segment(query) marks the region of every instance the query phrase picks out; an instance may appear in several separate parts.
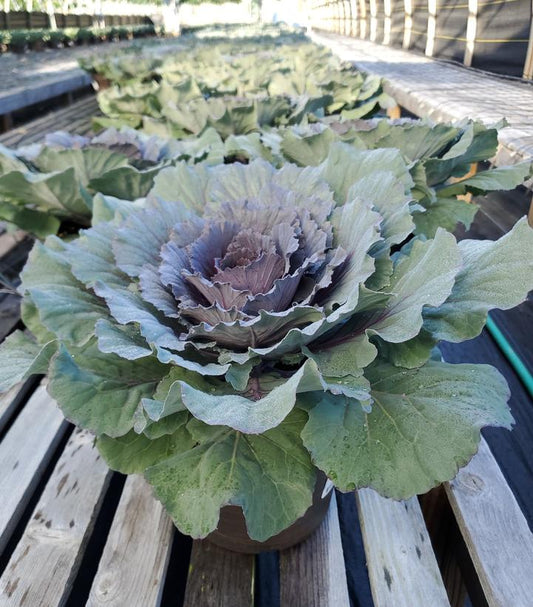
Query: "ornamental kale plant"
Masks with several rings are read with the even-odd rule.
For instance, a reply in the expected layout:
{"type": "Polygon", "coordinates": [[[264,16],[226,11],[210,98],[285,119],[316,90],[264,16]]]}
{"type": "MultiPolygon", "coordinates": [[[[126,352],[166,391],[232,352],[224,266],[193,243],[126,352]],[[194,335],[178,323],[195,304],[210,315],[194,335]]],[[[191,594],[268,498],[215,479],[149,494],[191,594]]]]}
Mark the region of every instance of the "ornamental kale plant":
{"type": "Polygon", "coordinates": [[[173,161],[184,160],[190,162],[206,161],[216,163],[224,162],[224,143],[214,130],[208,130],[198,139],[183,141],[163,140],[155,136],[148,136],[132,129],[109,129],[92,138],[59,132],[47,135],[43,144],[36,144],[13,150],[0,146],[0,219],[11,223],[39,238],[52,234],[75,235],[80,227],[90,227],[93,215],[100,216],[102,200],[94,195],[98,193],[130,201],[146,196],[153,185],[154,178],[162,167],[167,166],[173,161]]]}
{"type": "MultiPolygon", "coordinates": [[[[223,137],[257,131],[262,127],[300,123],[308,114],[313,118],[333,114],[352,119],[373,115],[378,111],[395,105],[395,101],[382,90],[382,79],[356,72],[350,64],[342,62],[329,51],[312,44],[294,44],[269,48],[242,49],[239,45],[218,45],[167,56],[150,77],[113,79],[114,85],[99,92],[98,100],[101,111],[106,116],[95,118],[94,128],[129,126],[142,129],[147,133],[180,138],[192,137],[208,128],[215,128],[223,137]]],[[[106,62],[98,69],[110,75],[119,58],[110,61],[109,70],[105,69],[106,62]]],[[[135,59],[130,56],[128,63],[132,73],[135,59]]]]}
{"type": "Polygon", "coordinates": [[[491,366],[444,363],[432,354],[440,339],[457,342],[478,336],[492,307],[509,308],[523,300],[533,284],[532,232],[525,219],[497,242],[461,241],[440,227],[432,238],[414,234],[412,179],[402,155],[396,149],[358,150],[337,143],[319,166],[302,168],[289,163],[278,169],[265,161],[209,167],[182,163],[162,170],[157,186],[140,207],[125,205],[69,243],[51,235],[44,244],[37,242],[22,275],[23,319],[36,341],[17,331],[0,348],[0,384],[4,388],[32,373],[48,373],[48,388],[68,419],[96,434],[99,450],[111,467],[126,473],[143,473],[181,531],[202,538],[216,528],[222,505],[242,506],[250,538],[263,541],[290,525],[308,509],[319,469],[342,491],[369,486],[389,497],[404,499],[453,477],[476,451],[482,426],[510,427],[513,420],[506,404],[509,394],[504,378],[491,366]]]}
{"type": "Polygon", "coordinates": [[[43,144],[29,146],[15,150],[0,147],[0,217],[41,238],[53,232],[71,236],[81,227],[88,227],[94,215],[98,221],[109,213],[109,208],[145,197],[154,185],[165,181],[165,174],[158,178],[161,169],[182,160],[192,164],[200,162],[212,165],[235,162],[245,163],[260,157],[279,167],[288,161],[304,166],[315,166],[326,160],[333,145],[341,155],[345,153],[339,143],[358,149],[395,148],[400,150],[408,164],[413,183],[411,190],[418,207],[412,207],[415,233],[433,237],[438,227],[453,231],[459,221],[469,227],[478,206],[462,199],[464,195],[511,189],[522,183],[530,173],[530,163],[480,170],[474,177],[468,174],[473,163],[489,159],[497,152],[497,128],[470,121],[453,124],[432,124],[419,120],[400,120],[375,119],[308,124],[241,135],[230,135],[224,138],[212,128],[207,128],[198,138],[178,140],[148,136],[131,128],[109,129],[92,138],[58,133],[49,134],[43,144]],[[110,201],[109,195],[125,202],[110,201]]]}

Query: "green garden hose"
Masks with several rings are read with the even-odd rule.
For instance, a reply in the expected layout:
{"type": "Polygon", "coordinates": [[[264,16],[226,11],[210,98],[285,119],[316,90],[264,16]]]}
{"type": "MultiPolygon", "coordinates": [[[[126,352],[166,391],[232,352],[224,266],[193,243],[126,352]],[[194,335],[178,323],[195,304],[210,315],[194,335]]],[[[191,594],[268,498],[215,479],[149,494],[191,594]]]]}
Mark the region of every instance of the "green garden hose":
{"type": "Polygon", "coordinates": [[[525,386],[531,397],[533,398],[533,376],[527,368],[525,364],[512,347],[492,318],[489,315],[486,326],[489,332],[494,339],[501,350],[525,386]]]}

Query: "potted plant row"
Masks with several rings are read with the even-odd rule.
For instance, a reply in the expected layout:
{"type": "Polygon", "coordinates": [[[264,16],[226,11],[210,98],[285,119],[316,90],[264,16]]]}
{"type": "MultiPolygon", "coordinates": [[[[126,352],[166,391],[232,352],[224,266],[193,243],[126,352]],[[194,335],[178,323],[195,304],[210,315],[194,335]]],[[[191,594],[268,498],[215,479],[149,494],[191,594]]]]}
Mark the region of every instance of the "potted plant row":
{"type": "Polygon", "coordinates": [[[70,46],[77,44],[89,44],[107,40],[114,41],[145,37],[158,34],[157,29],[152,25],[131,25],[117,27],[117,26],[102,28],[66,28],[53,30],[49,29],[5,30],[0,31],[0,52],[11,51],[17,53],[22,53],[28,50],[40,51],[46,48],[58,48],[70,46]]]}

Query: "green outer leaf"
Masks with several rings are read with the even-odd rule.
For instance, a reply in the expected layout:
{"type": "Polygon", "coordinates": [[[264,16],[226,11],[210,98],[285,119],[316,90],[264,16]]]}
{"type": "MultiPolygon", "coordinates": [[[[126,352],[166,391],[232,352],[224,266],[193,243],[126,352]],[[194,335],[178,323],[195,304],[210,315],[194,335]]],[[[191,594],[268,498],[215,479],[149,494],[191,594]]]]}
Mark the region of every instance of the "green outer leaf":
{"type": "Polygon", "coordinates": [[[181,394],[181,383],[182,381],[199,390],[214,392],[220,392],[220,382],[191,371],[178,367],[171,367],[170,372],[160,381],[152,398],[146,398],[142,400],[142,409],[148,417],[148,421],[144,415],[136,424],[135,429],[139,432],[146,431],[147,423],[159,422],[175,414],[186,410],[181,394]]]}
{"type": "Polygon", "coordinates": [[[388,289],[393,294],[377,322],[369,324],[368,335],[378,335],[386,341],[397,343],[406,341],[416,336],[422,327],[422,306],[438,306],[447,298],[451,291],[461,262],[458,246],[453,235],[443,230],[438,229],[435,239],[424,242],[414,241],[408,255],[401,255],[395,266],[388,289]]]}
{"type": "Polygon", "coordinates": [[[349,376],[356,377],[363,374],[363,369],[373,361],[377,354],[377,350],[375,346],[369,342],[368,337],[364,334],[360,334],[345,340],[329,348],[319,349],[312,352],[307,348],[303,348],[304,353],[317,363],[321,373],[329,377],[335,377],[339,378],[349,376]]]}
{"type": "Polygon", "coordinates": [[[374,150],[358,150],[347,144],[338,142],[331,145],[329,156],[321,166],[322,174],[335,192],[335,199],[338,204],[343,204],[347,199],[349,191],[353,184],[376,171],[383,171],[384,167],[387,171],[392,173],[405,184],[406,188],[410,188],[413,184],[412,180],[405,163],[399,151],[391,148],[374,150]]]}
{"type": "Polygon", "coordinates": [[[343,269],[342,275],[326,302],[326,309],[331,312],[328,317],[328,322],[334,322],[344,313],[353,311],[357,304],[359,292],[358,287],[373,273],[375,263],[373,258],[368,255],[369,249],[381,239],[378,227],[381,220],[380,216],[372,210],[372,204],[362,199],[356,199],[336,208],[331,219],[334,230],[334,247],[341,247],[348,257],[343,269]],[[339,304],[338,308],[332,311],[335,304],[339,304]]]}
{"type": "Polygon", "coordinates": [[[369,486],[388,497],[406,499],[417,493],[423,493],[439,483],[453,478],[459,468],[467,463],[477,450],[481,427],[488,425],[510,427],[513,420],[506,403],[510,393],[505,381],[498,371],[487,365],[455,365],[430,361],[423,367],[413,370],[399,369],[385,363],[377,363],[371,366],[366,374],[372,386],[373,407],[370,414],[363,411],[358,401],[327,396],[318,399],[318,404],[309,412],[309,421],[302,433],[303,442],[310,452],[316,465],[324,471],[342,491],[369,486]]]}
{"type": "Polygon", "coordinates": [[[422,234],[429,238],[433,238],[439,226],[449,231],[454,231],[460,221],[468,230],[478,210],[478,205],[453,198],[448,199],[439,197],[436,201],[430,204],[425,204],[425,212],[414,212],[413,216],[416,226],[415,234],[422,234]]]}
{"type": "Polygon", "coordinates": [[[90,208],[82,195],[81,186],[77,179],[73,168],[68,168],[58,172],[49,173],[11,172],[0,176],[0,196],[4,196],[11,200],[37,207],[40,211],[46,211],[61,217],[67,217],[86,225],[90,217],[90,208]]]}
{"type": "Polygon", "coordinates": [[[93,344],[80,353],[70,354],[63,345],[51,363],[49,391],[52,397],[56,399],[66,418],[78,425],[97,434],[106,434],[112,437],[122,436],[131,430],[134,424],[134,415],[142,399],[152,395],[158,382],[167,369],[152,359],[136,361],[126,361],[113,355],[100,353],[93,344]]]}
{"type": "Polygon", "coordinates": [[[38,310],[42,324],[50,331],[63,340],[76,345],[82,345],[88,341],[94,332],[94,326],[97,319],[109,317],[108,309],[72,275],[68,258],[68,245],[54,237],[50,237],[44,245],[37,241],[29,256],[29,260],[21,274],[22,282],[21,291],[30,294],[31,298],[38,310]]]}
{"type": "Polygon", "coordinates": [[[378,344],[379,356],[390,362],[396,366],[410,369],[422,366],[429,359],[437,341],[430,333],[422,329],[418,335],[404,342],[398,343],[389,343],[376,337],[376,343],[378,344]]]}
{"type": "Polygon", "coordinates": [[[165,434],[155,439],[149,438],[143,434],[138,434],[132,430],[122,437],[112,438],[104,434],[97,439],[96,445],[100,453],[110,468],[125,474],[143,473],[146,469],[174,455],[187,451],[192,448],[194,443],[186,427],[189,418],[189,414],[181,414],[178,428],[171,434],[165,434]]]}
{"type": "Polygon", "coordinates": [[[382,217],[380,232],[383,242],[379,243],[371,250],[375,256],[393,244],[398,244],[404,241],[407,236],[412,233],[414,226],[409,205],[412,198],[411,194],[407,195],[405,191],[405,184],[391,172],[379,170],[375,170],[371,173],[363,177],[353,184],[348,191],[348,199],[361,198],[372,203],[375,209],[382,217]],[[388,193],[384,197],[384,192],[388,193]]]}
{"type": "Polygon", "coordinates": [[[489,159],[496,153],[498,142],[496,128],[486,128],[481,122],[463,122],[456,126],[463,129],[458,141],[441,157],[427,159],[424,163],[427,175],[427,183],[432,186],[444,183],[450,176],[459,177],[465,175],[469,170],[472,163],[489,159]]]}
{"type": "Polygon", "coordinates": [[[0,392],[4,392],[17,383],[27,378],[33,374],[44,374],[47,372],[50,359],[57,349],[57,341],[53,340],[41,346],[33,341],[21,331],[16,331],[6,338],[0,347],[0,392]]]}
{"type": "Polygon", "coordinates": [[[36,339],[39,344],[43,345],[57,338],[56,336],[42,325],[37,308],[31,299],[30,295],[26,293],[21,302],[21,318],[25,326],[32,334],[36,339]]]}
{"type": "Polygon", "coordinates": [[[303,446],[299,435],[306,420],[305,412],[294,410],[279,426],[260,435],[247,435],[222,427],[211,427],[192,419],[187,427],[199,444],[191,450],[173,457],[147,470],[146,477],[153,486],[156,495],[164,504],[178,528],[183,532],[197,538],[205,537],[217,527],[220,507],[229,504],[240,505],[243,509],[249,535],[253,540],[264,541],[287,527],[303,514],[311,504],[316,472],[308,453],[303,446]]]}
{"type": "Polygon", "coordinates": [[[151,196],[157,197],[167,201],[178,201],[184,204],[188,208],[201,212],[209,200],[206,191],[208,180],[208,176],[207,167],[202,165],[190,167],[185,162],[181,162],[172,167],[168,167],[161,170],[154,180],[154,185],[150,193],[151,196]]]}
{"type": "Polygon", "coordinates": [[[76,178],[83,187],[86,187],[93,178],[96,178],[122,166],[127,166],[128,162],[127,158],[122,154],[106,149],[96,149],[92,148],[78,149],[63,149],[59,150],[47,147],[44,147],[39,156],[35,159],[35,163],[42,172],[48,172],[61,171],[72,166],[75,172],[76,178]]]}
{"type": "Polygon", "coordinates": [[[109,171],[93,179],[89,183],[89,187],[93,191],[125,200],[134,200],[146,196],[153,185],[155,176],[159,173],[161,166],[156,167],[144,170],[139,170],[131,166],[124,166],[109,171]]]}
{"type": "Polygon", "coordinates": [[[133,201],[120,199],[110,196],[105,196],[99,193],[93,197],[93,211],[91,223],[93,227],[103,222],[119,221],[124,219],[132,212],[142,207],[144,203],[144,199],[133,201]]]}
{"type": "Polygon", "coordinates": [[[52,234],[56,234],[60,228],[61,222],[59,219],[46,213],[31,209],[16,206],[16,204],[12,204],[0,199],[0,219],[12,223],[21,229],[43,239],[52,234]]]}
{"type": "Polygon", "coordinates": [[[339,139],[333,130],[328,128],[316,133],[305,136],[299,136],[294,130],[288,129],[283,132],[281,143],[281,151],[288,160],[302,166],[317,166],[327,158],[330,147],[334,141],[339,139]]]}
{"type": "Polygon", "coordinates": [[[517,305],[526,298],[527,294],[533,287],[533,231],[525,217],[516,223],[512,230],[497,241],[462,240],[458,245],[463,259],[462,268],[458,274],[452,292],[445,302],[437,308],[425,308],[424,313],[424,328],[433,334],[436,338],[456,342],[462,341],[476,337],[481,331],[485,323],[488,311],[493,308],[508,309],[517,305]]]}
{"type": "Polygon", "coordinates": [[[495,168],[480,172],[473,176],[450,185],[438,190],[439,196],[446,197],[463,194],[467,192],[480,193],[495,190],[511,190],[520,185],[531,175],[532,169],[532,162],[523,162],[514,165],[495,168]]]}
{"type": "MultiPolygon", "coordinates": [[[[247,434],[259,434],[279,425],[294,407],[299,386],[304,374],[319,375],[316,365],[311,361],[307,361],[292,377],[257,400],[253,400],[237,394],[215,395],[194,388],[180,380],[181,390],[181,397],[184,404],[195,417],[209,425],[224,425],[247,434]]],[[[260,378],[255,385],[253,377],[248,385],[251,390],[256,390],[261,393],[260,378]]]]}
{"type": "Polygon", "coordinates": [[[123,358],[130,360],[134,360],[152,355],[152,351],[141,337],[136,328],[130,325],[124,326],[119,326],[110,322],[105,319],[100,319],[96,322],[95,329],[95,334],[98,339],[98,347],[101,352],[106,353],[114,353],[123,358]]]}

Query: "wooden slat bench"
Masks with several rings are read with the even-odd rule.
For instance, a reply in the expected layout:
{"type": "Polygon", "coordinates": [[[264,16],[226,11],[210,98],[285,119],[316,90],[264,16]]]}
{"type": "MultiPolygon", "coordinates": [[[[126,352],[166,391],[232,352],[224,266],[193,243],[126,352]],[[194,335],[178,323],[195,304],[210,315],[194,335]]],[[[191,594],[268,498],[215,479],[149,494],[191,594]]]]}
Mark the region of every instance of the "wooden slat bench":
{"type": "Polygon", "coordinates": [[[495,123],[505,117],[510,125],[500,131],[501,146],[495,160],[498,165],[510,164],[526,159],[533,159],[533,83],[502,77],[395,48],[380,45],[369,41],[323,32],[316,32],[311,35],[313,40],[328,47],[342,59],[353,62],[360,70],[386,78],[384,89],[395,98],[398,104],[413,114],[439,121],[452,121],[467,118],[480,120],[487,124],[495,123]]]}
{"type": "Polygon", "coordinates": [[[99,111],[96,96],[90,94],[73,103],[68,107],[56,110],[16,128],[10,130],[0,136],[0,144],[13,148],[39,142],[50,132],[61,130],[82,135],[87,134],[91,128],[91,116],[99,115],[99,111]]]}
{"type": "MultiPolygon", "coordinates": [[[[109,471],[95,450],[91,436],[68,425],[40,382],[24,386],[21,398],[15,389],[0,400],[0,419],[4,428],[0,451],[0,496],[0,547],[3,573],[0,579],[0,605],[42,607],[69,605],[148,607],[157,605],[214,606],[349,607],[359,589],[351,587],[344,556],[357,550],[340,531],[358,523],[342,519],[334,496],[326,520],[313,536],[299,546],[279,553],[273,567],[258,567],[254,556],[231,553],[201,541],[194,542],[189,558],[190,542],[175,530],[160,504],[152,497],[151,490],[140,476],[119,479],[117,500],[117,475],[109,471]],[[253,590],[261,584],[279,585],[279,596],[264,602],[253,590]]],[[[445,490],[474,566],[488,606],[530,607],[533,594],[533,536],[522,513],[485,441],[479,453],[445,490]]],[[[401,503],[383,498],[369,488],[340,498],[356,500],[363,537],[373,603],[376,607],[444,607],[450,604],[418,498],[401,503]]]]}

